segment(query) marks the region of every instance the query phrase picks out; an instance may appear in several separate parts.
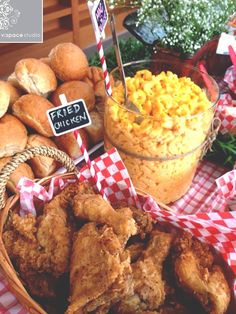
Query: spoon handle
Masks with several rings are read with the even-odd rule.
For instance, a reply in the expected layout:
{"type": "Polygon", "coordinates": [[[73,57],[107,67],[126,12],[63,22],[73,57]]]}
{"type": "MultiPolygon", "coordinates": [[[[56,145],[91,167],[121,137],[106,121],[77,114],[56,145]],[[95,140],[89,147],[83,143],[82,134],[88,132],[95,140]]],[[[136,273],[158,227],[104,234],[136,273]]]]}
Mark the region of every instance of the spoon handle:
{"type": "Polygon", "coordinates": [[[113,41],[114,46],[115,50],[116,58],[120,75],[124,88],[125,95],[125,99],[127,99],[127,89],[125,77],[125,74],[122,61],[120,50],[119,43],[116,31],[115,24],[115,17],[113,13],[110,16],[110,25],[113,41]]]}

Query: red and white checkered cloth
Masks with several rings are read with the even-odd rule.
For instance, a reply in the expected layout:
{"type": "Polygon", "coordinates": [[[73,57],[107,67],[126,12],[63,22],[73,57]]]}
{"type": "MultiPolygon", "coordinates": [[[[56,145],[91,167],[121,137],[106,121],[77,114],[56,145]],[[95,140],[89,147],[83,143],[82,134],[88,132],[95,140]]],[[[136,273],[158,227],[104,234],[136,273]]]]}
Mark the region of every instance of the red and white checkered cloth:
{"type": "Polygon", "coordinates": [[[42,186],[39,184],[25,177],[22,177],[19,181],[17,186],[18,190],[22,191],[20,199],[20,215],[23,216],[27,215],[29,213],[33,213],[31,214],[36,215],[36,210],[34,204],[34,197],[44,202],[45,203],[49,201],[53,198],[53,195],[60,191],[64,189],[67,184],[75,182],[75,180],[68,180],[65,182],[61,177],[57,176],[51,179],[48,191],[42,186]]]}
{"type": "Polygon", "coordinates": [[[216,111],[216,115],[221,121],[220,131],[222,134],[229,133],[236,128],[236,100],[232,99],[231,95],[227,94],[222,94],[218,103],[216,111]]]}
{"type": "Polygon", "coordinates": [[[224,80],[228,85],[230,90],[235,94],[236,94],[236,69],[235,71],[234,66],[232,66],[228,68],[225,74],[224,80]]]}
{"type": "MultiPolygon", "coordinates": [[[[221,95],[221,96],[216,109],[216,115],[220,118],[221,122],[220,132],[223,134],[230,132],[234,129],[236,129],[236,100],[233,100],[231,95],[229,93],[225,93],[221,95]]],[[[228,68],[225,74],[224,81],[228,86],[228,87],[231,91],[236,97],[236,72],[233,66],[229,68],[228,68]]]]}
{"type": "MultiPolygon", "coordinates": [[[[236,275],[236,212],[223,211],[226,207],[226,202],[225,198],[229,191],[224,190],[226,185],[231,192],[234,187],[230,186],[230,180],[236,180],[236,173],[227,174],[218,183],[218,190],[223,194],[217,199],[222,202],[219,205],[220,213],[215,206],[211,207],[205,203],[220,194],[215,195],[217,186],[215,180],[225,172],[223,168],[218,168],[214,165],[208,162],[202,162],[198,168],[198,172],[188,193],[180,200],[172,204],[172,208],[176,209],[178,214],[161,210],[155,202],[150,196],[139,196],[138,200],[144,210],[151,213],[159,222],[166,222],[172,225],[190,232],[196,237],[213,245],[222,255],[236,275]]],[[[127,171],[116,150],[113,149],[94,160],[94,164],[98,177],[105,192],[109,200],[114,203],[126,200],[129,205],[135,205],[133,186],[127,171]]],[[[28,314],[16,300],[9,290],[6,282],[0,275],[0,313],[7,314],[28,314]]],[[[53,195],[53,185],[55,185],[56,189],[64,187],[67,183],[59,177],[50,184],[48,192],[44,187],[36,186],[36,190],[41,200],[49,201],[53,195]]],[[[80,175],[78,179],[82,181],[87,180],[93,183],[88,167],[84,167],[81,171],[80,175]]],[[[29,195],[34,191],[34,185],[27,180],[25,188],[24,181],[21,181],[20,188],[25,194],[26,190],[29,195]]],[[[25,211],[35,210],[31,201],[27,203],[23,197],[21,201],[24,207],[31,206],[25,211]]]]}
{"type": "Polygon", "coordinates": [[[219,195],[216,183],[216,179],[222,176],[226,172],[225,168],[220,167],[217,165],[206,161],[202,161],[199,165],[192,183],[187,193],[180,199],[169,205],[174,209],[177,213],[182,214],[195,214],[201,212],[224,211],[226,210],[227,206],[226,202],[224,198],[218,198],[219,195]],[[217,198],[218,202],[213,201],[217,198]]]}

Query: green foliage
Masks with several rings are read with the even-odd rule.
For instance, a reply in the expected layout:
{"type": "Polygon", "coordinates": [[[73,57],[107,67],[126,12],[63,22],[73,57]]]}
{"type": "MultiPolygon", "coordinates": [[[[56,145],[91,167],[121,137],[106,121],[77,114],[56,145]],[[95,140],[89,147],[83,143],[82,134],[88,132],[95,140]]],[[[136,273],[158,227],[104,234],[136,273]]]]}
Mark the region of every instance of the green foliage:
{"type": "MultiPolygon", "coordinates": [[[[131,37],[127,39],[122,39],[119,41],[121,54],[123,63],[145,59],[150,59],[152,50],[151,48],[144,45],[133,37],[131,37]]],[[[108,69],[109,72],[116,67],[117,67],[116,57],[114,47],[110,47],[105,51],[105,55],[108,69]]],[[[96,52],[89,60],[89,64],[92,66],[101,66],[100,60],[98,55],[96,52]]]]}
{"type": "Polygon", "coordinates": [[[227,167],[232,168],[236,162],[236,137],[230,134],[224,134],[226,135],[219,134],[214,142],[212,146],[212,150],[207,153],[206,158],[219,164],[227,167]]]}

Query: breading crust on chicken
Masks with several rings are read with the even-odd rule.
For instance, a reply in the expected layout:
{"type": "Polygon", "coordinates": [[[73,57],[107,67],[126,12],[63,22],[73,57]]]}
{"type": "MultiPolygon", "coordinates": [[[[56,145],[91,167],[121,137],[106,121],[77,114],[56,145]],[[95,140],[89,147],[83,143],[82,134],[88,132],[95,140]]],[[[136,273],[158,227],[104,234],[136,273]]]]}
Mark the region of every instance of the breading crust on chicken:
{"type": "Polygon", "coordinates": [[[11,224],[10,229],[4,232],[3,237],[4,242],[11,259],[12,259],[30,292],[34,295],[44,297],[48,297],[56,295],[54,290],[56,283],[56,279],[69,270],[69,262],[72,238],[72,230],[69,217],[69,212],[72,212],[71,207],[72,200],[77,193],[84,193],[92,190],[88,186],[79,184],[74,184],[67,187],[51,201],[45,205],[41,216],[35,217],[30,214],[25,217],[21,217],[15,213],[11,216],[11,224]]]}
{"type": "Polygon", "coordinates": [[[151,233],[151,238],[146,249],[142,253],[138,260],[132,264],[131,263],[133,276],[134,293],[132,296],[124,298],[116,307],[116,313],[121,314],[126,314],[137,313],[149,310],[157,310],[160,305],[162,305],[165,299],[165,283],[162,277],[162,273],[163,263],[170,250],[173,238],[171,234],[162,232],[156,230],[151,233]]]}
{"type": "Polygon", "coordinates": [[[181,287],[197,298],[208,313],[215,314],[224,314],[228,307],[230,300],[230,290],[227,282],[221,268],[213,263],[214,259],[209,247],[209,246],[197,240],[192,238],[190,234],[184,233],[182,237],[177,238],[175,242],[175,248],[176,254],[174,258],[174,267],[177,279],[181,287]]]}
{"type": "Polygon", "coordinates": [[[113,298],[117,299],[119,297],[126,294],[133,287],[129,285],[129,278],[131,271],[129,256],[124,250],[117,236],[111,227],[105,226],[99,227],[94,223],[86,223],[79,231],[76,235],[72,251],[70,278],[71,289],[70,305],[66,314],[82,313],[95,310],[99,307],[111,303],[113,298]]]}
{"type": "Polygon", "coordinates": [[[173,314],[192,314],[188,307],[177,295],[177,289],[185,296],[192,295],[197,299],[196,303],[201,304],[209,314],[225,314],[230,300],[230,290],[221,268],[214,264],[214,258],[209,246],[200,242],[187,233],[160,231],[149,214],[145,213],[141,210],[123,205],[115,209],[99,195],[87,184],[76,183],[68,186],[50,202],[44,206],[43,213],[37,217],[30,215],[23,217],[13,213],[3,236],[4,242],[9,255],[30,293],[36,296],[45,297],[55,296],[55,290],[59,280],[65,273],[70,272],[70,292],[69,305],[66,314],[173,314]],[[172,270],[170,277],[166,276],[167,264],[172,270]]]}
{"type": "Polygon", "coordinates": [[[137,234],[137,229],[135,221],[132,215],[132,211],[127,207],[123,208],[118,212],[107,202],[103,199],[101,195],[85,195],[77,194],[74,199],[73,209],[75,217],[88,221],[92,221],[97,223],[106,224],[111,227],[118,236],[123,244],[125,245],[130,236],[137,234]]]}

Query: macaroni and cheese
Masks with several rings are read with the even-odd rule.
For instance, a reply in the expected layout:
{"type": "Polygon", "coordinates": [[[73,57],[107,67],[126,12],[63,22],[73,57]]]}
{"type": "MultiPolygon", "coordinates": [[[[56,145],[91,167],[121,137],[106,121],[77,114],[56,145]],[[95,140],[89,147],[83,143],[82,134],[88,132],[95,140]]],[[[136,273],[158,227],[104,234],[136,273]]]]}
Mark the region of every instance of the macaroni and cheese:
{"type": "Polygon", "coordinates": [[[117,147],[128,169],[135,186],[153,195],[162,201],[168,203],[177,199],[185,193],[192,181],[202,149],[202,145],[209,131],[214,112],[211,103],[208,99],[206,93],[188,77],[180,77],[169,71],[154,75],[148,70],[137,71],[136,76],[127,78],[128,99],[138,107],[140,115],[124,107],[124,87],[118,80],[113,90],[112,98],[108,99],[105,111],[105,144],[106,148],[113,146],[117,147]]]}

